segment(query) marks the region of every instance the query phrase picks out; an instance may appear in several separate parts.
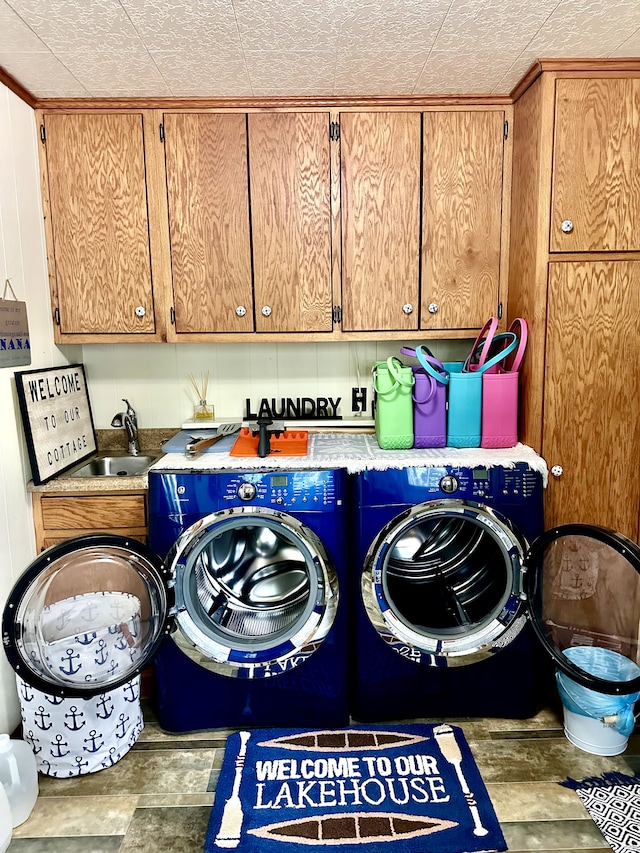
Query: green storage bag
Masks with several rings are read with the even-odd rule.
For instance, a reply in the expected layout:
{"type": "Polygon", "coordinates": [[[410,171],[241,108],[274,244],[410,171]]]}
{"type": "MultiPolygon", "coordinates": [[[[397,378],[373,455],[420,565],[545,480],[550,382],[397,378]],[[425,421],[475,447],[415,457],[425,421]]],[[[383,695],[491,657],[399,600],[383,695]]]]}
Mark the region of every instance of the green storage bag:
{"type": "Polygon", "coordinates": [[[391,356],[385,361],[375,362],[372,368],[375,397],[375,422],[376,436],[379,446],[383,449],[408,449],[412,447],[414,439],[413,428],[413,410],[412,389],[415,381],[411,367],[404,366],[398,358],[391,356]]]}

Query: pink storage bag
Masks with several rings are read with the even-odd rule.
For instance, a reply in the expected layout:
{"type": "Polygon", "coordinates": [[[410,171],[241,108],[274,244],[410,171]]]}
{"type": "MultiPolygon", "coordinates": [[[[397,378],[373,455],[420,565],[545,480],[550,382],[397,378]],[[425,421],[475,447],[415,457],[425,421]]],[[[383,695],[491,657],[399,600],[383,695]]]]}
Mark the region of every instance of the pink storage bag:
{"type": "Polygon", "coordinates": [[[400,353],[417,358],[420,364],[412,366],[415,382],[413,393],[414,439],[414,448],[437,448],[446,446],[446,389],[449,379],[448,373],[440,361],[434,357],[426,346],[420,345],[414,349],[402,346],[400,353]]]}
{"type": "MultiPolygon", "coordinates": [[[[528,334],[527,324],[523,318],[515,318],[506,335],[513,334],[514,340],[506,344],[503,350],[503,359],[483,373],[482,412],[481,447],[488,448],[502,448],[515,446],[518,441],[519,381],[519,368],[526,349],[528,334]],[[513,358],[508,357],[513,353],[513,358]]],[[[504,337],[500,334],[495,340],[504,337]]],[[[485,355],[481,352],[480,359],[485,355]]]]}

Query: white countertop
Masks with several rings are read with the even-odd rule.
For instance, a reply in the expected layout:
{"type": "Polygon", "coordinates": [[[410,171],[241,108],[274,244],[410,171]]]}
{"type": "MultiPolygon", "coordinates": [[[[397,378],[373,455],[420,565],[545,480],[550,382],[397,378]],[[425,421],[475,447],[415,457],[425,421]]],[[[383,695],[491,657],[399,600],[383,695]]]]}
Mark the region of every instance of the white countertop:
{"type": "Polygon", "coordinates": [[[271,454],[265,458],[231,456],[228,452],[216,453],[202,453],[194,458],[181,453],[167,453],[151,466],[151,471],[184,471],[205,472],[210,471],[271,469],[280,470],[345,468],[352,474],[368,469],[383,470],[391,468],[452,466],[469,467],[514,467],[517,462],[523,462],[542,474],[545,487],[548,479],[548,465],[530,446],[519,443],[513,448],[499,449],[465,448],[444,448],[400,450],[381,450],[374,434],[309,433],[308,455],[302,457],[271,454]]]}

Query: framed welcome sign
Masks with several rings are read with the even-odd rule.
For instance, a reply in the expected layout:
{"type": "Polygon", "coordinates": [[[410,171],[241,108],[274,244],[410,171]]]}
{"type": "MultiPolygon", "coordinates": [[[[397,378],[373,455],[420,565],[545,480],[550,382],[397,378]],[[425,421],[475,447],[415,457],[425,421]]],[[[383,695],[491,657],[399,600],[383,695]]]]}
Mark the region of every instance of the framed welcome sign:
{"type": "Polygon", "coordinates": [[[15,380],[34,483],[38,485],[67,470],[96,453],[97,445],[83,364],[74,364],[58,367],[16,372],[15,380]]]}

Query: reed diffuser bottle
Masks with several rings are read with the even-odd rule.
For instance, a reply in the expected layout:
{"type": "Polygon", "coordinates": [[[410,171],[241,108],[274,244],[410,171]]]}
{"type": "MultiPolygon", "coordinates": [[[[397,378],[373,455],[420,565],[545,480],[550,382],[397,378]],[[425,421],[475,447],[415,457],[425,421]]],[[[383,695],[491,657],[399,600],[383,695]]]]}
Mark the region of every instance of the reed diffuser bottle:
{"type": "Polygon", "coordinates": [[[194,407],[194,421],[210,421],[214,419],[214,409],[213,405],[207,403],[207,396],[209,376],[209,371],[207,371],[206,376],[201,377],[200,385],[195,379],[192,373],[188,376],[197,396],[197,401],[194,407]]]}

